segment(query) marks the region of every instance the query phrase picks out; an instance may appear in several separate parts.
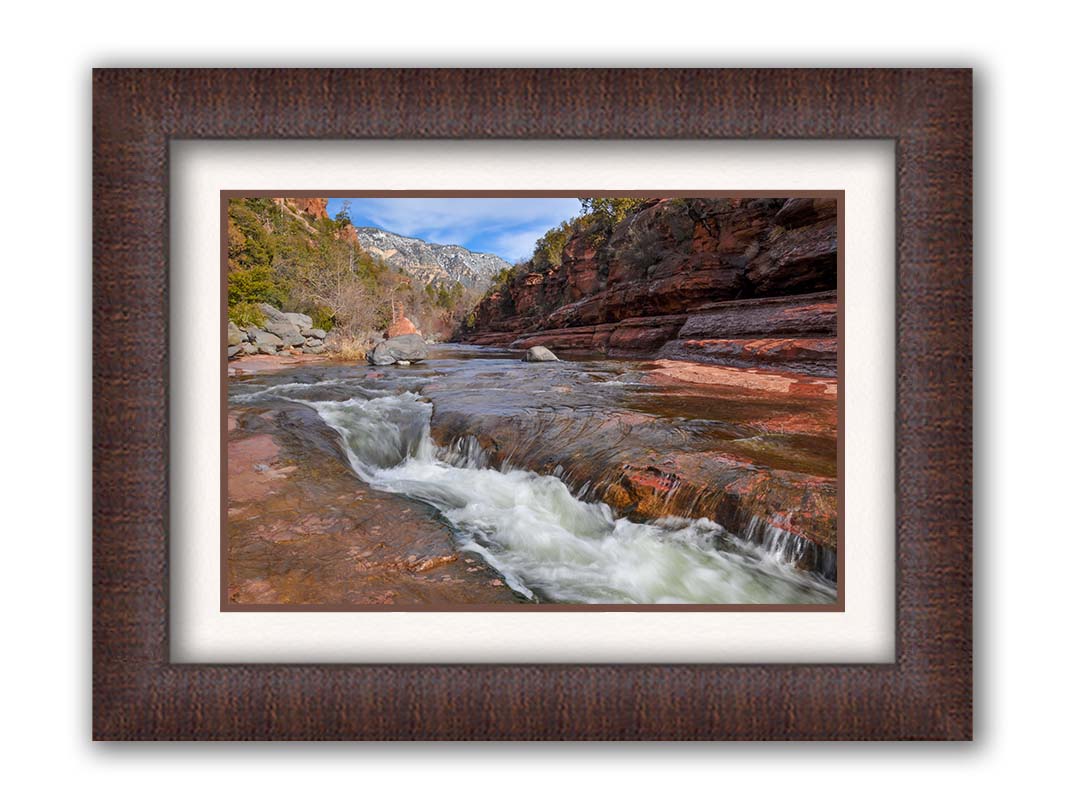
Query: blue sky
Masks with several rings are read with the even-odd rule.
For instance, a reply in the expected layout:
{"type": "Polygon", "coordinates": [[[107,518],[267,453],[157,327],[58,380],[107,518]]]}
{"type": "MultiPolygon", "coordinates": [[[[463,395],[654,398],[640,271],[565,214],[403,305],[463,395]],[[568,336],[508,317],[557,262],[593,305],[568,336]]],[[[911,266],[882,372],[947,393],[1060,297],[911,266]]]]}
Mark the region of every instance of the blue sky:
{"type": "Polygon", "coordinates": [[[350,205],[349,212],[355,225],[378,227],[401,235],[414,237],[441,244],[459,244],[473,251],[493,253],[513,263],[531,255],[535,242],[546,230],[580,213],[580,204],[577,198],[329,198],[327,210],[331,217],[335,216],[347,201],[350,205]]]}

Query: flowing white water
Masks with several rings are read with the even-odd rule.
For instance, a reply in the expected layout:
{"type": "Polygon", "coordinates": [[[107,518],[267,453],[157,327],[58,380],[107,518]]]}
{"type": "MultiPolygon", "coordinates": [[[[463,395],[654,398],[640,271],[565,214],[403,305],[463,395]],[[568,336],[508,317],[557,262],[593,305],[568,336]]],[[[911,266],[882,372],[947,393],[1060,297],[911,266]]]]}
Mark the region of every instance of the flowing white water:
{"type": "Polygon", "coordinates": [[[306,400],[308,384],[286,384],[240,398],[246,401],[269,395],[309,405],[339,434],[352,469],[370,486],[423,501],[439,510],[451,525],[461,548],[480,554],[515,590],[528,598],[575,603],[826,603],[834,600],[835,587],[790,567],[775,553],[733,536],[712,521],[671,518],[643,524],[615,516],[606,504],[579,501],[559,478],[517,469],[492,470],[474,440],[466,439],[446,449],[435,446],[430,436],[431,405],[414,392],[390,393],[359,387],[358,396],[343,400],[306,400]]]}

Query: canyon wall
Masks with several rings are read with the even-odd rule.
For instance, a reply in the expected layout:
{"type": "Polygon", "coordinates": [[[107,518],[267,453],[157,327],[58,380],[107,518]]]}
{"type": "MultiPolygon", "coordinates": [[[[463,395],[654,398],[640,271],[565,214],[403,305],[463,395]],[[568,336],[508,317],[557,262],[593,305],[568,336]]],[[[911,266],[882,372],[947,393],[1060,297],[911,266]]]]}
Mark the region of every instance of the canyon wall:
{"type": "Polygon", "coordinates": [[[468,343],[521,348],[542,345],[565,352],[622,357],[655,357],[743,367],[760,366],[815,375],[835,375],[837,359],[837,199],[785,198],[653,198],[611,228],[599,223],[586,226],[566,242],[560,265],[518,274],[483,297],[460,340],[468,343]]]}

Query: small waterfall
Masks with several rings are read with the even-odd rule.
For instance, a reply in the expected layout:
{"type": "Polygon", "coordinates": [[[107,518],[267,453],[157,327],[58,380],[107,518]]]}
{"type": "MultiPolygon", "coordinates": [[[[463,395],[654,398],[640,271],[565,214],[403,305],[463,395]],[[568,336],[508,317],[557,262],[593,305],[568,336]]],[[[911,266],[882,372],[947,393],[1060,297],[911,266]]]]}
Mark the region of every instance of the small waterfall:
{"type": "Polygon", "coordinates": [[[742,534],[743,539],[764,551],[771,557],[783,564],[807,569],[832,582],[837,582],[837,565],[836,552],[802,537],[775,526],[757,517],[750,517],[742,534]]]}
{"type": "Polygon", "coordinates": [[[463,468],[484,469],[489,467],[489,456],[481,446],[474,435],[464,435],[446,446],[437,448],[437,457],[446,463],[454,467],[463,468]]]}
{"type": "Polygon", "coordinates": [[[569,491],[562,469],[545,476],[513,466],[494,470],[475,436],[466,435],[443,447],[435,446],[430,435],[431,404],[412,391],[346,390],[347,399],[315,401],[312,385],[288,384],[267,390],[273,397],[310,406],[338,434],[352,469],[363,481],[378,489],[411,497],[435,507],[449,523],[461,549],[478,554],[516,591],[530,599],[569,603],[830,603],[836,598],[836,588],[817,575],[792,568],[815,545],[754,519],[739,537],[709,519],[668,518],[643,523],[616,516],[605,503],[586,501],[587,487],[575,492],[569,491]]]}

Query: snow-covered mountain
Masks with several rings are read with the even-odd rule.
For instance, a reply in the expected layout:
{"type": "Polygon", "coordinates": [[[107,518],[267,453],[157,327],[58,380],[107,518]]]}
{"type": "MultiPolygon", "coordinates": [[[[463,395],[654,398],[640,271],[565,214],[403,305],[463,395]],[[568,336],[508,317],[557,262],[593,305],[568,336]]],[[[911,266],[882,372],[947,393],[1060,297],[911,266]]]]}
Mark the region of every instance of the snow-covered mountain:
{"type": "Polygon", "coordinates": [[[468,287],[484,289],[497,272],[512,265],[500,257],[492,254],[473,252],[459,245],[430,243],[420,239],[403,236],[373,227],[356,227],[360,244],[365,251],[381,258],[392,268],[402,269],[418,281],[426,284],[457,281],[468,287]]]}

